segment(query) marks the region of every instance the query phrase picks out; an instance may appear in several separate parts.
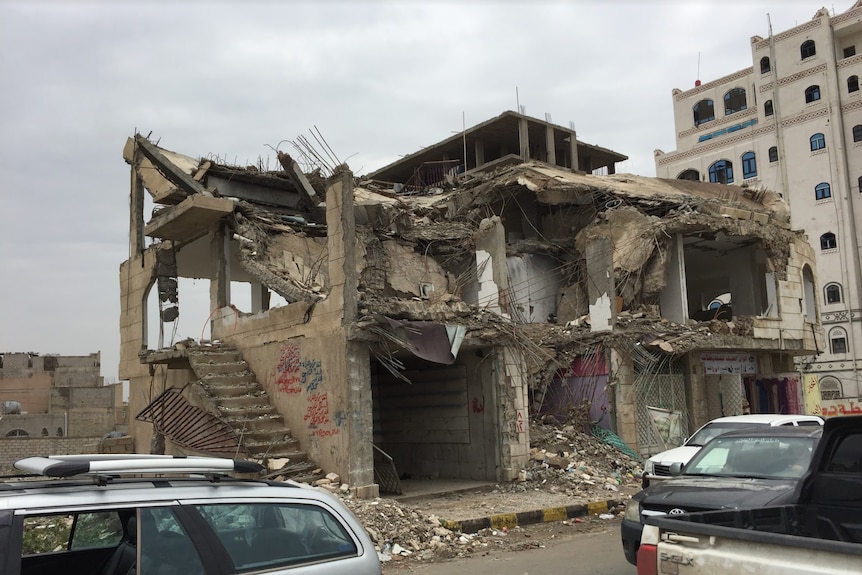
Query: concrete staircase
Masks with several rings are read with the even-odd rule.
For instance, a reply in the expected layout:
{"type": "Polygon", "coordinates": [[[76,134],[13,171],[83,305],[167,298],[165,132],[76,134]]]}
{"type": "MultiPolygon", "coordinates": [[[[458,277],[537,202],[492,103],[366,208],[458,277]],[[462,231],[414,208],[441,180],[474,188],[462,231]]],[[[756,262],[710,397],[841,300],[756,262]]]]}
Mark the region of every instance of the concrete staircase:
{"type": "Polygon", "coordinates": [[[248,452],[250,458],[258,460],[288,459],[287,465],[269,474],[309,483],[324,476],[321,472],[315,473],[316,467],[292,436],[282,417],[271,403],[269,396],[237,349],[222,345],[218,347],[193,349],[188,352],[189,362],[198,380],[196,387],[200,398],[212,412],[233,429],[241,446],[248,452]]]}

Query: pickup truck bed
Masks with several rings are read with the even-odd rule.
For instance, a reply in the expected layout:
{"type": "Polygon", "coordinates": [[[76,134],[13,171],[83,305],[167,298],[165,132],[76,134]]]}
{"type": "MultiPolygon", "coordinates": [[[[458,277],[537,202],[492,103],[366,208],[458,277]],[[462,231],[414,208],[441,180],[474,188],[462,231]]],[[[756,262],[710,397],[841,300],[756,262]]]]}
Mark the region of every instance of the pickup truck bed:
{"type": "Polygon", "coordinates": [[[827,421],[822,439],[813,458],[811,467],[797,489],[796,504],[753,509],[712,511],[676,516],[652,517],[647,519],[638,556],[638,574],[693,575],[697,573],[730,575],[740,573],[764,575],[839,574],[862,573],[862,417],[846,417],[827,421]]]}

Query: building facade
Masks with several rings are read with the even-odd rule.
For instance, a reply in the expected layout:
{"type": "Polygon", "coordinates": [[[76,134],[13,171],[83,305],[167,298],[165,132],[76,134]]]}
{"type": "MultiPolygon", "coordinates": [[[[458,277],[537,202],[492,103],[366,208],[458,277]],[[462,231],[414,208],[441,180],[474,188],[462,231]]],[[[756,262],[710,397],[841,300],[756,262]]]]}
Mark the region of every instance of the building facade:
{"type": "Polygon", "coordinates": [[[755,35],[751,40],[752,66],[685,91],[673,89],[676,150],[671,152],[655,151],[657,177],[739,185],[751,189],[777,190],[790,209],[792,228],[804,230],[816,255],[817,277],[805,278],[814,290],[804,300],[779,300],[780,311],[800,309],[813,323],[822,322],[826,338],[824,346],[812,355],[797,357],[797,367],[809,385],[819,384],[824,415],[862,411],[862,258],[862,92],[858,83],[862,72],[862,2],[857,2],[847,11],[834,15],[821,8],[809,22],[764,38],[755,35]]]}

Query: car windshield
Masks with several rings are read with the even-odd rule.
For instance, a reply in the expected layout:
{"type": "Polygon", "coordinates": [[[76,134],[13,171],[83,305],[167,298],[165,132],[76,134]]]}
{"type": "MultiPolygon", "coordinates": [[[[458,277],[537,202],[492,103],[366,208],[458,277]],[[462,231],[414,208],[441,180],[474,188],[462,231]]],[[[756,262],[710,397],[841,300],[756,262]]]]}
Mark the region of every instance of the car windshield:
{"type": "Polygon", "coordinates": [[[713,422],[706,425],[694,434],[689,440],[685,442],[685,445],[690,446],[702,447],[712,439],[720,435],[733,431],[757,427],[763,425],[749,422],[713,422]]]}
{"type": "Polygon", "coordinates": [[[786,478],[799,478],[807,470],[815,443],[815,439],[811,437],[781,436],[747,436],[729,437],[723,436],[714,439],[694,456],[684,470],[684,475],[704,475],[767,478],[781,479],[786,478]]]}

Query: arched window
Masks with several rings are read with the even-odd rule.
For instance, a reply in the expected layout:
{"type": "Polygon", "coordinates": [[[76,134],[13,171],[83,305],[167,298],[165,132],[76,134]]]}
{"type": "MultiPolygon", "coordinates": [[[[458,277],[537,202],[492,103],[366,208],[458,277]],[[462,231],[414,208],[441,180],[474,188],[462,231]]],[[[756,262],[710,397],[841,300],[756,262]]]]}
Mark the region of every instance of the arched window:
{"type": "Polygon", "coordinates": [[[814,40],[807,40],[801,44],[800,49],[801,60],[812,57],[816,54],[816,48],[814,40]]]}
{"type": "Polygon", "coordinates": [[[763,57],[760,61],[760,69],[762,74],[764,74],[770,72],[771,70],[770,60],[769,57],[763,57]]]}
{"type": "Polygon", "coordinates": [[[810,147],[811,151],[814,151],[822,149],[826,147],[824,134],[820,133],[816,133],[810,137],[810,147]]]}
{"type": "Polygon", "coordinates": [[[841,292],[841,286],[836,283],[831,283],[824,287],[825,297],[825,302],[828,304],[835,303],[839,303],[842,301],[841,292]]]}
{"type": "Polygon", "coordinates": [[[695,127],[696,126],[706,122],[714,120],[715,116],[714,111],[714,102],[710,99],[706,99],[700,101],[694,105],[693,110],[695,127]]]}
{"type": "Polygon", "coordinates": [[[768,117],[773,115],[774,113],[773,104],[772,100],[767,100],[764,104],[764,114],[768,117]]]}
{"type": "Polygon", "coordinates": [[[825,376],[820,379],[820,391],[822,400],[834,400],[841,399],[843,396],[842,386],[839,380],[833,376],[825,376]]]}
{"type": "Polygon", "coordinates": [[[48,437],[49,433],[47,429],[48,428],[43,428],[41,433],[42,437],[48,437]]]}
{"type": "Polygon", "coordinates": [[[58,427],[57,429],[56,436],[58,437],[62,437],[64,436],[64,432],[62,427],[58,427]]]}
{"type": "Polygon", "coordinates": [[[834,354],[840,354],[847,353],[847,339],[845,330],[840,327],[835,327],[830,330],[829,335],[830,351],[834,354]]]}
{"type": "Polygon", "coordinates": [[[20,429],[14,429],[6,433],[6,437],[27,437],[29,436],[28,432],[24,430],[19,428],[20,429]]]}
{"type": "Polygon", "coordinates": [[[728,184],[733,182],[733,173],[732,162],[725,160],[718,160],[709,167],[709,181],[712,183],[728,184]]]}
{"type": "Polygon", "coordinates": [[[853,141],[856,142],[862,142],[862,125],[855,125],[852,129],[853,141]]]}
{"type": "Polygon", "coordinates": [[[733,88],[727,92],[724,96],[725,115],[727,115],[747,109],[746,94],[744,88],[733,88]]]}
{"type": "Polygon", "coordinates": [[[847,82],[848,91],[850,93],[859,91],[859,81],[858,76],[854,75],[848,77],[847,82]]]}
{"type": "Polygon", "coordinates": [[[773,163],[778,161],[778,154],[777,147],[773,146],[768,149],[768,158],[770,163],[773,163]]]}
{"type": "Polygon", "coordinates": [[[816,200],[820,200],[832,197],[831,196],[831,189],[828,183],[823,182],[815,186],[815,194],[816,200]]]}
{"type": "Polygon", "coordinates": [[[822,250],[834,249],[837,248],[837,242],[835,234],[831,232],[828,232],[820,236],[820,245],[822,250]]]}
{"type": "Polygon", "coordinates": [[[693,169],[686,169],[677,176],[677,179],[695,181],[700,181],[700,175],[698,171],[693,169]]]}
{"type": "Polygon", "coordinates": [[[812,323],[817,321],[815,298],[815,290],[813,273],[809,265],[803,265],[802,276],[804,307],[804,313],[805,321],[812,323]]]}
{"type": "Polygon", "coordinates": [[[810,103],[821,99],[820,93],[820,89],[818,85],[812,85],[805,89],[805,99],[806,103],[810,103]]]}
{"type": "Polygon", "coordinates": [[[757,175],[756,161],[756,157],[754,152],[749,151],[742,155],[743,175],[744,179],[756,177],[757,175]]]}
{"type": "Polygon", "coordinates": [[[860,193],[862,193],[862,176],[860,176],[857,181],[857,188],[860,193]]]}

